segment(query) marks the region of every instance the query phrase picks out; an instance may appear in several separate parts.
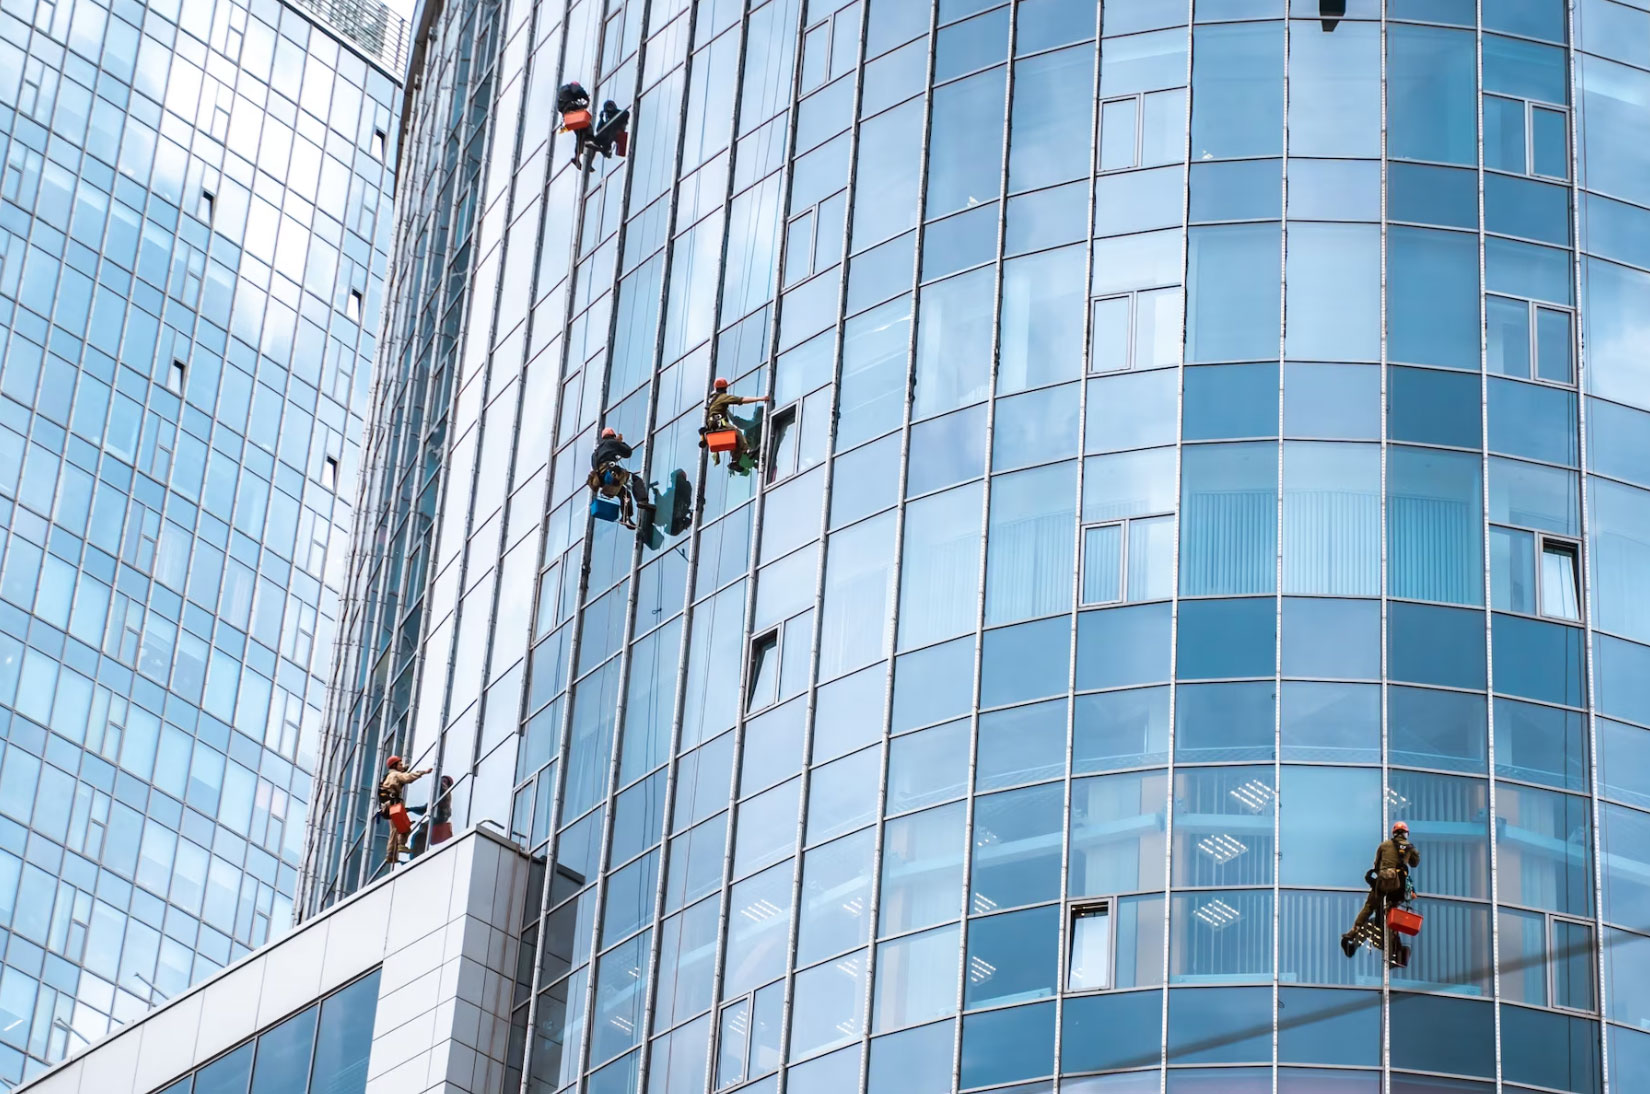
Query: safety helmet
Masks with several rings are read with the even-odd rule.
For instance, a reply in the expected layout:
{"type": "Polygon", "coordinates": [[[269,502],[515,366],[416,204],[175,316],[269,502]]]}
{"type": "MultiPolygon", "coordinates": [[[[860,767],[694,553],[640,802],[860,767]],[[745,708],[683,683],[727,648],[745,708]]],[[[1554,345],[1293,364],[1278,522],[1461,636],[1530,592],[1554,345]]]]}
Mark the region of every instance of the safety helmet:
{"type": "Polygon", "coordinates": [[[398,755],[391,755],[386,762],[386,766],[392,769],[397,767],[403,763],[402,758],[398,755]]]}
{"type": "Polygon", "coordinates": [[[1406,822],[1400,820],[1394,823],[1391,830],[1395,833],[1401,832],[1407,835],[1409,831],[1409,827],[1406,822]]]}
{"type": "Polygon", "coordinates": [[[603,439],[613,438],[617,436],[616,430],[611,427],[607,427],[602,430],[601,435],[603,439]]]}
{"type": "Polygon", "coordinates": [[[714,382],[714,386],[718,391],[727,389],[729,385],[729,381],[725,378],[717,377],[714,382]]]}

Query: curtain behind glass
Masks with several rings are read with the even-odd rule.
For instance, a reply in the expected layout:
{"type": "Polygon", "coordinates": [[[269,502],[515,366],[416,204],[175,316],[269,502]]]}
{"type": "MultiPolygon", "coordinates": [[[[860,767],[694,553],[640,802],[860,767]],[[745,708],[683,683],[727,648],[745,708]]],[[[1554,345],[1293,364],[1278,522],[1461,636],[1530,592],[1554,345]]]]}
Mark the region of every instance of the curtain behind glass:
{"type": "Polygon", "coordinates": [[[1389,449],[1387,488],[1388,520],[1389,596],[1471,605],[1483,604],[1482,509],[1481,460],[1477,455],[1394,446],[1389,449]]]}
{"type": "Polygon", "coordinates": [[[1277,445],[1270,443],[1194,445],[1183,452],[1181,559],[1181,595],[1235,595],[1273,592],[1275,588],[1277,532],[1277,445]]]}
{"type": "Polygon", "coordinates": [[[1379,594],[1380,562],[1380,454],[1378,446],[1319,443],[1290,443],[1285,445],[1283,501],[1283,592],[1371,597],[1379,594]]]}

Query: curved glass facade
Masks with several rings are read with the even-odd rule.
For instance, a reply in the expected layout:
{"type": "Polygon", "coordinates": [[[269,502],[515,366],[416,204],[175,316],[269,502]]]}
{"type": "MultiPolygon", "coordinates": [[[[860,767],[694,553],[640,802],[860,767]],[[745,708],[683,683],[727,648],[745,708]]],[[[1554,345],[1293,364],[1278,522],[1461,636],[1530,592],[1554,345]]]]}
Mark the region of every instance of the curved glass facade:
{"type": "Polygon", "coordinates": [[[404,187],[392,372],[434,361],[417,396],[386,394],[375,412],[405,439],[375,453],[379,533],[358,540],[355,581],[374,581],[342,647],[324,818],[306,907],[320,907],[375,874],[371,787],[391,750],[455,778],[454,821],[497,820],[546,862],[515,1003],[524,1090],[600,1092],[1327,1092],[1629,1091],[1650,1057],[1650,694],[1650,329],[1650,11],[1613,0],[1199,0],[936,0],[480,1],[426,9],[432,59],[410,98],[421,195],[404,187]],[[1424,929],[1405,969],[1340,952],[1375,844],[1397,819],[1415,834],[1424,929]],[[572,78],[634,110],[631,156],[577,171],[551,111],[555,86],[572,78]],[[651,501],[640,535],[588,516],[585,474],[599,426],[644,442],[633,461],[651,501]],[[696,435],[711,376],[774,403],[742,410],[765,438],[763,467],[747,477],[707,460],[696,435]]]}
{"type": "Polygon", "coordinates": [[[382,290],[394,162],[389,162],[403,22],[378,4],[287,6],[273,0],[6,0],[0,7],[0,640],[0,1088],[7,1089],[245,954],[290,926],[352,508],[353,486],[382,290]]]}

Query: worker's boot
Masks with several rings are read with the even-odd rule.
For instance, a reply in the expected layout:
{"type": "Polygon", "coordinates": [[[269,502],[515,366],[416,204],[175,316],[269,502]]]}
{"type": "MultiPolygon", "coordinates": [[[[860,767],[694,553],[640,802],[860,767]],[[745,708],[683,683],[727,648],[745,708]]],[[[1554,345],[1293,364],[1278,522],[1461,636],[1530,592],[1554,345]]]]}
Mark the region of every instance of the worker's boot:
{"type": "Polygon", "coordinates": [[[1356,954],[1359,944],[1356,931],[1349,931],[1342,935],[1340,941],[1341,949],[1347,958],[1353,958],[1356,954]]]}

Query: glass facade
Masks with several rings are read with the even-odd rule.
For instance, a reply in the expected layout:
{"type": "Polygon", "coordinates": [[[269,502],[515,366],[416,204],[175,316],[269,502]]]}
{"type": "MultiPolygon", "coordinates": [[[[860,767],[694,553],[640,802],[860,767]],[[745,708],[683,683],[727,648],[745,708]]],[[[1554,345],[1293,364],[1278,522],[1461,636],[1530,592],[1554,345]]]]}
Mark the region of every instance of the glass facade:
{"type": "Polygon", "coordinates": [[[368,383],[382,298],[404,23],[375,4],[353,23],[338,3],[293,9],[272,0],[5,0],[0,9],[0,689],[0,1089],[13,1085],[248,952],[290,926],[348,538],[368,383]]]}
{"type": "Polygon", "coordinates": [[[390,751],[452,777],[454,822],[497,821],[550,865],[530,910],[516,1015],[523,1090],[630,1094],[906,1092],[1628,1092],[1650,1057],[1650,668],[1650,328],[1650,11],[1613,0],[1107,0],[571,0],[431,0],[415,73],[367,514],[359,528],[303,908],[323,908],[380,870],[372,788],[390,751]],[[1415,834],[1424,929],[1404,969],[1340,952],[1376,841],[1398,819],[1415,834]],[[630,156],[578,171],[552,112],[554,87],[573,79],[635,111],[630,156]],[[589,517],[585,476],[600,426],[642,443],[631,464],[646,485],[641,534],[589,517]],[[712,376],[774,403],[740,410],[765,439],[761,470],[745,477],[708,461],[696,434],[712,376]]]}

